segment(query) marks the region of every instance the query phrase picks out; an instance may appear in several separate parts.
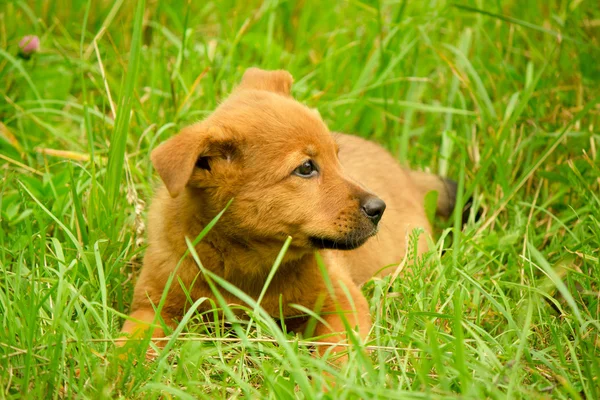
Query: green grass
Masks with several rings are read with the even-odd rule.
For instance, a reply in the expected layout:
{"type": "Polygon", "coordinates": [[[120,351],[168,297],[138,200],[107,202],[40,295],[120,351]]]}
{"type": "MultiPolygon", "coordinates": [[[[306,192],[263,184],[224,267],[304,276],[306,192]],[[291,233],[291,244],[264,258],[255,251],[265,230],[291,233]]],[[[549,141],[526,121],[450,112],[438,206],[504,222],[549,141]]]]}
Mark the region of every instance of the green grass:
{"type": "MultiPolygon", "coordinates": [[[[207,2],[130,2],[5,1],[0,4],[0,352],[0,399],[7,398],[353,398],[521,398],[598,399],[600,391],[600,108],[600,9],[598,1],[375,1],[361,2],[273,1],[257,4],[229,1],[207,2]],[[376,280],[364,285],[374,322],[369,357],[352,349],[348,366],[338,372],[312,356],[309,344],[290,334],[283,334],[252,300],[247,306],[252,326],[201,323],[198,315],[190,312],[155,362],[143,362],[144,342],[137,348],[138,362],[119,358],[113,344],[127,311],[144,250],[145,215],[156,181],[149,160],[150,150],[186,124],[204,117],[230,92],[248,66],[288,69],[295,77],[294,96],[320,112],[331,129],[358,134],[382,143],[406,164],[458,179],[461,202],[471,196],[482,217],[461,229],[459,215],[437,225],[436,249],[395,279],[376,280]],[[41,38],[41,51],[27,61],[17,57],[19,40],[30,33],[41,38]],[[322,393],[322,370],[332,373],[338,384],[327,394],[322,393]]],[[[228,285],[213,276],[216,287],[228,285]]]]}

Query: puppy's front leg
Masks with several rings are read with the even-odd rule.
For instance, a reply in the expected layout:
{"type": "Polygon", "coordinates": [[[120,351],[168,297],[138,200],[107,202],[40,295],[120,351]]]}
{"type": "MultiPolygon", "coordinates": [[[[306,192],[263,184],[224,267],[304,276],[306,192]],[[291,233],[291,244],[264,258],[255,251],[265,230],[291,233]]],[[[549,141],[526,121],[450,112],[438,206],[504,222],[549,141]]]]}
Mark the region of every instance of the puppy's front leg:
{"type": "Polygon", "coordinates": [[[149,307],[150,308],[141,308],[131,313],[130,318],[126,320],[121,331],[130,339],[138,339],[143,338],[150,329],[152,330],[152,339],[164,337],[164,331],[160,327],[152,326],[160,323],[156,319],[156,314],[153,308],[149,307]]]}
{"type": "MultiPolygon", "coordinates": [[[[318,323],[315,329],[314,336],[319,337],[323,336],[319,340],[325,343],[332,343],[332,346],[319,346],[319,353],[322,354],[329,349],[334,353],[340,353],[348,350],[348,346],[343,345],[348,343],[347,332],[344,318],[351,330],[354,330],[364,342],[369,332],[371,325],[371,321],[368,303],[358,287],[350,279],[344,279],[336,281],[332,279],[334,292],[333,295],[329,295],[323,306],[321,314],[323,321],[318,323]],[[347,290],[342,289],[343,284],[347,290]]],[[[348,357],[344,356],[339,358],[338,362],[344,363],[348,357]]]]}
{"type": "MultiPolygon", "coordinates": [[[[156,317],[156,313],[152,307],[144,307],[132,312],[129,318],[125,322],[121,331],[123,335],[120,340],[117,341],[117,346],[122,348],[128,340],[144,339],[151,330],[151,337],[154,343],[160,348],[164,347],[165,342],[156,340],[165,336],[163,329],[160,327],[160,323],[156,317]]],[[[149,361],[154,360],[157,354],[152,347],[148,347],[146,354],[146,360],[149,361]]],[[[169,318],[164,318],[164,320],[167,324],[172,325],[172,320],[169,318]]],[[[124,358],[124,354],[120,356],[124,358]]],[[[164,312],[162,317],[165,317],[164,312]]]]}

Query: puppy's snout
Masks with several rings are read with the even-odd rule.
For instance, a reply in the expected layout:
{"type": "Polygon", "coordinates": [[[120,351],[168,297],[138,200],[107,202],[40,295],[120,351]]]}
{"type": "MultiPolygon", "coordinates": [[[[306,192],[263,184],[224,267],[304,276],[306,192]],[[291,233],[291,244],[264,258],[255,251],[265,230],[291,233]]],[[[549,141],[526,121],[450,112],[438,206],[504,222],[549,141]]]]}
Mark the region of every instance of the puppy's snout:
{"type": "Polygon", "coordinates": [[[364,214],[376,225],[377,225],[381,218],[385,210],[386,206],[385,202],[377,197],[371,196],[366,198],[361,201],[361,208],[364,214]]]}

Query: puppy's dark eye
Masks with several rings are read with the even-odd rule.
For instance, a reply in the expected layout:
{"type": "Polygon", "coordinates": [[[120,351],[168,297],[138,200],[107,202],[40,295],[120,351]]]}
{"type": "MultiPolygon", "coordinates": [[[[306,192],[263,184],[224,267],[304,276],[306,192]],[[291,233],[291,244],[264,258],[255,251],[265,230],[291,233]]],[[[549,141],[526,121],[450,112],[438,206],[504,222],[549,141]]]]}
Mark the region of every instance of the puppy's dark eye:
{"type": "Polygon", "coordinates": [[[316,166],[312,160],[308,160],[306,161],[305,161],[299,166],[295,169],[293,173],[298,176],[301,177],[305,178],[309,178],[317,175],[318,171],[316,166]]]}

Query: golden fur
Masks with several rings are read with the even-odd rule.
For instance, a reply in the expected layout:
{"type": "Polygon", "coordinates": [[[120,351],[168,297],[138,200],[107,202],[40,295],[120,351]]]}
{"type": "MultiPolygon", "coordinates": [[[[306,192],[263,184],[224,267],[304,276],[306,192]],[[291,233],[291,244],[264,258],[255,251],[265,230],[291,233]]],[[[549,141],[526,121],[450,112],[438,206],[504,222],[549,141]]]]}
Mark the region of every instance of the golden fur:
{"type": "MultiPolygon", "coordinates": [[[[175,269],[187,250],[185,237],[192,239],[234,198],[233,202],[219,221],[195,249],[204,267],[227,280],[254,298],[258,297],[274,261],[287,237],[294,238],[260,305],[271,315],[279,318],[281,298],[283,315],[288,318],[301,313],[289,304],[299,304],[310,309],[321,303],[319,310],[325,323],[317,323],[315,337],[330,334],[322,340],[340,342],[346,339],[342,313],[364,339],[371,327],[368,304],[358,287],[385,266],[398,264],[406,253],[406,236],[415,228],[431,231],[423,206],[424,193],[433,189],[439,192],[439,210],[443,215],[452,212],[455,189],[436,176],[402,169],[390,154],[378,145],[353,136],[331,133],[316,112],[295,101],[290,95],[292,78],[288,72],[248,69],[237,89],[205,120],[188,127],[152,151],[152,162],[164,184],[158,189],[149,213],[149,244],[135,289],[130,319],[126,321],[122,331],[128,334],[140,333],[157,320],[153,309],[158,305],[170,275],[176,274],[162,309],[162,318],[172,326],[194,300],[204,297],[214,297],[199,268],[189,255],[175,269]],[[323,256],[334,292],[329,294],[315,258],[315,250],[323,256]],[[304,164],[310,159],[319,169],[311,177],[298,176],[298,167],[304,164]],[[377,195],[388,204],[377,230],[382,207],[377,195]]],[[[240,300],[222,290],[227,302],[240,304],[240,300]]],[[[422,252],[426,245],[423,236],[417,248],[422,252]]],[[[160,329],[154,329],[153,337],[164,335],[160,329]]],[[[391,273],[393,267],[379,273],[391,273]]]]}

